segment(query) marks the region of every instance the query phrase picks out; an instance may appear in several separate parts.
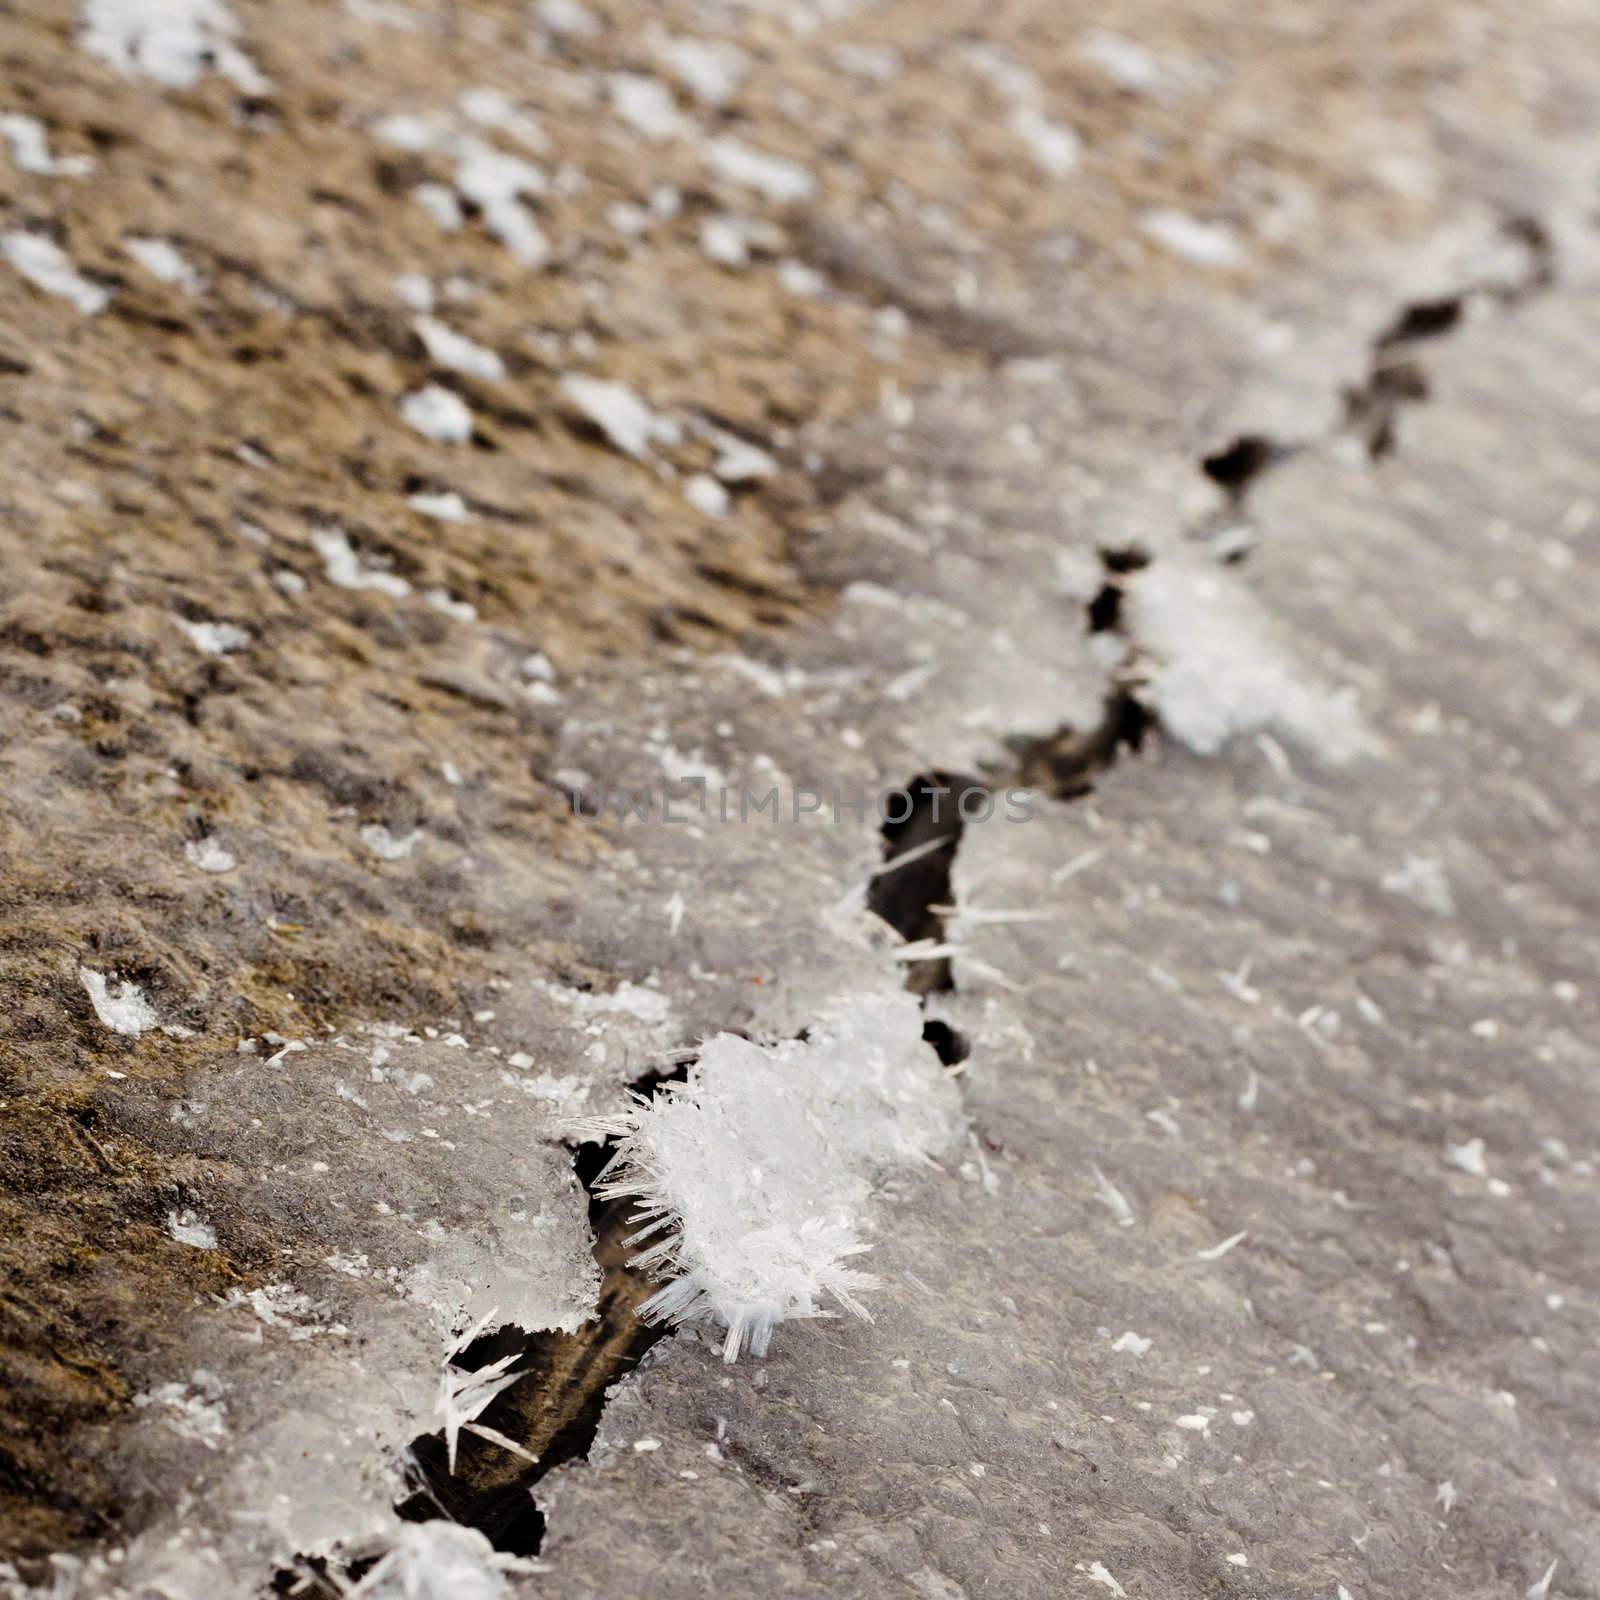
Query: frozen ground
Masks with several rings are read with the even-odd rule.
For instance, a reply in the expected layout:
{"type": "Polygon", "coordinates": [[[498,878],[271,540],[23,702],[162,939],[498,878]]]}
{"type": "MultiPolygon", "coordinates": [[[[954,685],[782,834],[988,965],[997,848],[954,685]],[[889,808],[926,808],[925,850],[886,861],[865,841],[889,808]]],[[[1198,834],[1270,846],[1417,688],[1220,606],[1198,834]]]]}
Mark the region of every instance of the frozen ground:
{"type": "Polygon", "coordinates": [[[8,13],[0,281],[8,489],[0,530],[7,820],[0,1523],[16,1586],[83,1594],[420,1593],[1380,1596],[1600,1594],[1595,858],[1599,356],[1593,24],[1564,7],[1261,8],[1144,6],[1103,26],[1047,5],[702,7],[96,4],[8,13]],[[652,1330],[591,1135],[674,1073],[745,1135],[691,1135],[669,1189],[706,1317],[652,1330]],[[888,842],[848,801],[932,775],[993,788],[995,813],[942,843],[924,810],[888,842]],[[719,1229],[715,1159],[767,1137],[763,1169],[726,1175],[771,1241],[719,1229]],[[772,1337],[765,1359],[723,1360],[738,1306],[772,1337]]]}

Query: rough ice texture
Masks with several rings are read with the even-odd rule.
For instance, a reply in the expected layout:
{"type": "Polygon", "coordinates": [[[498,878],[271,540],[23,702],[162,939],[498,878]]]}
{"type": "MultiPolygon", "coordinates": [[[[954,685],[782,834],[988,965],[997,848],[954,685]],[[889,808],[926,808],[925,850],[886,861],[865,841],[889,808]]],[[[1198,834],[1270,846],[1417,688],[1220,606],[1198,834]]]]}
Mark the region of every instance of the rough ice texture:
{"type": "Polygon", "coordinates": [[[887,1166],[926,1163],[962,1126],[957,1091],[922,1037],[922,1015],[914,998],[896,993],[845,998],[828,1009],[804,1039],[763,1046],[729,1033],[710,1039],[684,1085],[667,1085],[623,1114],[586,1123],[589,1133],[619,1137],[620,1148],[597,1187],[600,1194],[638,1199],[635,1264],[671,1277],[639,1310],[643,1319],[677,1324],[710,1319],[725,1328],[724,1359],[734,1361],[743,1349],[765,1355],[773,1328],[785,1320],[831,1314],[830,1304],[871,1320],[860,1297],[875,1281],[850,1263],[869,1248],[864,1236],[870,1173],[887,1166]]]}
{"type": "Polygon", "coordinates": [[[1356,708],[1351,691],[1328,689],[1290,653],[1247,588],[1222,572],[1177,560],[1155,563],[1130,586],[1130,630],[1134,639],[1154,660],[1154,672],[1147,698],[1169,734],[1198,754],[1214,754],[1235,735],[1274,730],[1337,763],[1374,751],[1375,743],[1356,708]]]}
{"type": "MultiPolygon", "coordinates": [[[[171,1151],[206,1152],[203,1210],[175,1210],[164,1221],[174,1244],[197,1250],[250,1248],[266,1218],[290,1218],[291,1245],[273,1260],[282,1283],[193,1308],[186,1349],[154,1376],[126,1447],[129,1492],[179,1508],[182,1488],[205,1470],[205,1495],[149,1527],[116,1568],[91,1561],[76,1593],[234,1594],[233,1576],[376,1538],[387,1551],[384,1581],[360,1592],[373,1595],[497,1595],[499,1567],[450,1533],[405,1534],[391,1510],[402,1491],[401,1449],[434,1422],[439,1347],[473,1322],[574,1330],[591,1311],[597,1282],[583,1202],[555,1128],[576,1106],[553,1101],[540,1077],[454,1035],[430,1040],[387,1025],[315,1042],[246,1041],[252,1048],[220,1052],[186,1082],[182,1101],[143,1083],[123,1090],[122,1114],[171,1151]]],[[[537,996],[528,1016],[546,1062],[568,1063],[594,1034],[537,996]]],[[[632,1019],[603,1018],[604,1036],[634,1038],[632,1019]]]]}

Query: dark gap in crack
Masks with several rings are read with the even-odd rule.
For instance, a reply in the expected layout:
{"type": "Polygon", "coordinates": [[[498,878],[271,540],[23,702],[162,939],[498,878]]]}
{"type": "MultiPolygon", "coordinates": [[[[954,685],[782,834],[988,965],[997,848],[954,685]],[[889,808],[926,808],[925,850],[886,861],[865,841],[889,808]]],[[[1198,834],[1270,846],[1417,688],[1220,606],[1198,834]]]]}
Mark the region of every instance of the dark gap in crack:
{"type": "MultiPolygon", "coordinates": [[[[891,802],[881,830],[885,841],[884,865],[869,885],[867,907],[900,933],[907,942],[943,941],[944,916],[934,908],[951,904],[951,871],[965,824],[964,809],[969,796],[979,796],[986,806],[990,798],[990,786],[975,778],[937,770],[915,776],[898,793],[906,801],[902,807],[891,802]]],[[[907,988],[917,995],[951,991],[954,986],[949,959],[942,957],[908,963],[907,988]]]]}
{"type": "Polygon", "coordinates": [[[1347,390],[1345,396],[1345,427],[1365,444],[1369,457],[1376,460],[1391,454],[1396,447],[1398,415],[1403,408],[1426,400],[1430,391],[1428,376],[1421,364],[1413,359],[1377,360],[1366,383],[1362,387],[1347,390]]]}
{"type": "Polygon", "coordinates": [[[1202,469],[1209,478],[1226,492],[1235,503],[1242,500],[1254,479],[1287,453],[1284,447],[1265,435],[1250,433],[1238,437],[1222,448],[1202,458],[1202,469]]]}
{"type": "Polygon", "coordinates": [[[922,1039],[932,1047],[944,1066],[955,1067],[967,1060],[971,1052],[970,1042],[963,1033],[942,1019],[930,1019],[923,1024],[922,1039]]]}
{"type": "MultiPolygon", "coordinates": [[[[1099,719],[1085,730],[1066,723],[1044,736],[1014,736],[1006,742],[1016,757],[1018,779],[1024,787],[1044,789],[1055,798],[1070,801],[1091,793],[1096,776],[1115,762],[1124,751],[1139,753],[1154,719],[1140,698],[1126,663],[1106,692],[1099,719]]],[[[1088,633],[1125,635],[1124,608],[1128,577],[1148,567],[1151,557],[1138,547],[1099,551],[1105,579],[1085,607],[1088,633]]]]}
{"type": "Polygon", "coordinates": [[[1380,354],[1399,345],[1408,345],[1439,337],[1454,330],[1459,324],[1464,312],[1465,296],[1457,295],[1412,303],[1404,307],[1387,330],[1376,340],[1376,349],[1380,354]]]}
{"type": "MultiPolygon", "coordinates": [[[[463,1430],[459,1437],[456,1471],[451,1474],[443,1431],[419,1436],[411,1445],[412,1493],[395,1508],[403,1519],[421,1521],[441,1516],[480,1530],[497,1550],[517,1556],[537,1555],[542,1545],[546,1522],[530,1491],[554,1468],[589,1454],[612,1386],[626,1376],[671,1329],[642,1322],[635,1312],[656,1286],[644,1273],[628,1265],[633,1252],[624,1242],[633,1232],[634,1199],[598,1197],[593,1189],[615,1153],[609,1143],[586,1141],[574,1146],[573,1171],[588,1194],[594,1257],[603,1274],[595,1316],[575,1333],[502,1327],[474,1342],[455,1357],[453,1365],[470,1372],[513,1353],[519,1357],[510,1369],[522,1378],[495,1398],[477,1420],[509,1438],[538,1458],[535,1464],[494,1442],[463,1430]]],[[[647,1073],[629,1087],[634,1094],[646,1098],[664,1083],[684,1080],[695,1055],[687,1051],[668,1068],[647,1073]]]]}
{"type": "Polygon", "coordinates": [[[1024,787],[1043,789],[1057,799],[1069,801],[1083,798],[1093,791],[1095,777],[1115,763],[1124,752],[1139,753],[1154,720],[1131,684],[1117,683],[1107,692],[1100,720],[1087,730],[1064,724],[1050,735],[1013,738],[1007,742],[1017,757],[1019,779],[1024,787]]]}
{"type": "Polygon", "coordinates": [[[1502,223],[1502,230],[1506,236],[1522,246],[1528,254],[1528,269],[1521,282],[1498,290],[1497,297],[1503,305],[1512,305],[1529,296],[1552,288],[1556,278],[1556,259],[1555,242],[1547,226],[1532,214],[1516,213],[1507,216],[1502,223]]]}
{"type": "Polygon", "coordinates": [[[1125,591],[1124,578],[1147,567],[1151,558],[1147,552],[1136,546],[1119,548],[1104,548],[1098,553],[1106,576],[1101,586],[1087,605],[1088,632],[1093,633],[1121,632],[1122,607],[1125,591]]]}

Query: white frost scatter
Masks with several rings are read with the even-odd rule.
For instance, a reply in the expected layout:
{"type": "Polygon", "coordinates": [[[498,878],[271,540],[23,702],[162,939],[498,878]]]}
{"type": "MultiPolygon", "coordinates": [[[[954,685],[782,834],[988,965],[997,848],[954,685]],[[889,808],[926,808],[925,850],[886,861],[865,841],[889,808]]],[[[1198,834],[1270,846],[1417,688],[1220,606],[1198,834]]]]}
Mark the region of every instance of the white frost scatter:
{"type": "Polygon", "coordinates": [[[401,400],[400,409],[403,420],[418,433],[441,442],[456,444],[467,442],[471,437],[473,426],[471,412],[463,400],[451,390],[435,384],[406,395],[401,400]]]}
{"type": "Polygon", "coordinates": [[[214,1228],[190,1208],[168,1212],[168,1231],[176,1242],[198,1249],[213,1250],[217,1248],[217,1236],[214,1228]]]}
{"type": "Polygon", "coordinates": [[[611,991],[585,991],[536,980],[533,987],[559,1003],[583,1015],[626,1015],[651,1024],[664,1025],[672,1015],[671,999],[659,990],[624,981],[611,991]]]}
{"type": "Polygon", "coordinates": [[[434,588],[424,592],[423,598],[431,608],[457,621],[470,624],[476,621],[478,615],[476,607],[470,602],[456,599],[447,589],[434,588]]]}
{"type": "Polygon", "coordinates": [[[223,0],[85,0],[79,44],[88,53],[128,77],[148,77],[172,89],[189,89],[211,70],[220,73],[245,94],[264,95],[272,86],[236,43],[240,27],[223,0]]]}
{"type": "Polygon", "coordinates": [[[1106,1176],[1097,1165],[1091,1169],[1095,1178],[1097,1197],[1112,1213],[1119,1225],[1132,1226],[1137,1220],[1131,1205],[1123,1194],[1106,1176]]]}
{"type": "Polygon", "coordinates": [[[750,255],[745,231],[737,218],[720,215],[704,219],[700,229],[700,242],[703,253],[711,260],[721,265],[732,267],[748,266],[750,255]]]}
{"type": "Polygon", "coordinates": [[[1197,1259],[1207,1261],[1220,1260],[1248,1237],[1248,1230],[1240,1230],[1214,1246],[1194,1252],[1197,1259]]]}
{"type": "Polygon", "coordinates": [[[1461,1144],[1446,1146],[1446,1160],[1464,1172],[1477,1177],[1488,1177],[1485,1159],[1485,1141],[1480,1137],[1475,1137],[1461,1144]]]}
{"type": "Polygon", "coordinates": [[[758,481],[777,475],[778,463],[771,454],[732,435],[718,432],[714,437],[718,447],[718,454],[712,469],[715,476],[725,484],[740,484],[758,481]]]}
{"type": "Polygon", "coordinates": [[[541,151],[548,149],[549,142],[542,129],[532,117],[517,108],[509,96],[491,87],[478,86],[465,89],[457,97],[457,107],[465,117],[479,125],[504,132],[530,149],[541,151]]]}
{"type": "Polygon", "coordinates": [[[40,234],[19,230],[12,230],[0,235],[0,254],[21,275],[41,290],[69,301],[83,314],[92,315],[101,311],[109,304],[111,296],[107,290],[83,277],[63,250],[52,240],[40,234]]]}
{"type": "Polygon", "coordinates": [[[413,829],[408,833],[397,835],[385,826],[378,824],[368,824],[359,829],[359,837],[371,852],[386,861],[398,861],[409,857],[422,836],[420,829],[413,829]]]}
{"type": "Polygon", "coordinates": [[[496,1552],[486,1537],[475,1529],[442,1519],[401,1525],[395,1531],[387,1551],[348,1593],[348,1600],[507,1600],[512,1592],[505,1579],[508,1573],[538,1571],[534,1562],[496,1552]]]}
{"type": "Polygon", "coordinates": [[[53,157],[50,152],[45,127],[34,118],[18,113],[0,113],[0,136],[8,143],[12,162],[19,170],[40,176],[55,177],[84,177],[94,170],[94,161],[87,156],[53,157]]]}
{"type": "Polygon", "coordinates": [[[460,523],[472,521],[472,515],[463,497],[457,491],[419,491],[408,496],[408,504],[415,510],[436,520],[460,523]]]}
{"type": "Polygon", "coordinates": [[[1114,1600],[1124,1600],[1127,1591],[1100,1561],[1094,1561],[1086,1566],[1082,1563],[1076,1563],[1076,1570],[1083,1571],[1090,1580],[1110,1590],[1114,1600]]]}
{"type": "MultiPolygon", "coordinates": [[[[461,227],[463,220],[462,199],[478,207],[485,227],[526,266],[539,267],[549,258],[549,244],[524,198],[538,198],[549,187],[543,169],[472,134],[450,128],[442,118],[399,113],[382,118],[372,129],[377,139],[413,153],[439,153],[454,162],[454,188],[431,182],[418,185],[413,195],[447,232],[461,227]]],[[[462,114],[481,125],[494,107],[501,115],[495,126],[509,126],[528,140],[544,136],[494,91],[472,90],[466,96],[462,114]]]]}
{"type": "Polygon", "coordinates": [[[610,78],[609,91],[612,106],[622,120],[647,139],[658,141],[679,136],[687,131],[688,125],[670,91],[656,80],[636,74],[620,73],[610,78]]]}
{"type": "Polygon", "coordinates": [[[1408,854],[1401,868],[1385,874],[1381,882],[1385,891],[1410,899],[1416,904],[1442,917],[1453,916],[1455,909],[1454,898],[1446,871],[1441,862],[1435,858],[1408,854]]]}
{"type": "Polygon", "coordinates": [[[438,227],[445,232],[458,232],[465,222],[465,214],[454,189],[442,183],[422,182],[413,189],[412,198],[423,208],[438,227]]]}
{"type": "Polygon", "coordinates": [[[562,379],[561,390],[581,413],[598,428],[617,449],[638,458],[646,456],[652,443],[675,444],[681,440],[681,429],[677,423],[656,413],[633,392],[620,383],[574,374],[562,379]]]}
{"type": "Polygon", "coordinates": [[[177,626],[202,654],[218,657],[247,647],[251,642],[251,634],[244,627],[227,622],[193,621],[179,617],[174,619],[177,626]]]}
{"type": "Polygon", "coordinates": [[[865,1250],[863,1216],[875,1171],[892,1164],[922,1164],[959,1134],[958,1091],[921,1035],[922,1015],[913,997],[895,993],[842,999],[825,1012],[807,1038],[765,1047],[726,1033],[708,1040],[684,1084],[666,1086],[620,1115],[582,1124],[588,1137],[618,1137],[619,1152],[596,1186],[596,1193],[636,1198],[634,1243],[651,1239],[634,1262],[672,1278],[638,1309],[644,1319],[679,1324],[707,1318],[726,1328],[723,1358],[731,1362],[746,1348],[764,1355],[774,1326],[787,1319],[825,1315],[827,1301],[868,1319],[859,1297],[874,1281],[848,1264],[865,1250]]]}
{"type": "Polygon", "coordinates": [[[708,474],[700,473],[691,476],[685,481],[684,490],[685,498],[692,507],[709,517],[720,518],[727,514],[730,498],[728,492],[716,478],[708,474]]]}
{"type": "Polygon", "coordinates": [[[1081,153],[1081,141],[1072,129],[1049,118],[1035,106],[1019,105],[1013,109],[1008,119],[1009,128],[1027,148],[1040,169],[1050,177],[1063,178],[1078,166],[1081,153]]]}
{"type": "Polygon", "coordinates": [[[424,21],[416,11],[396,0],[342,0],[342,9],[355,19],[372,25],[387,26],[403,32],[420,32],[424,26],[424,21]]]}
{"type": "Polygon", "coordinates": [[[1168,70],[1161,61],[1142,46],[1127,37],[1101,29],[1095,29],[1084,38],[1079,47],[1079,54],[1102,71],[1121,88],[1134,93],[1153,94],[1164,88],[1168,80],[1168,70]]]}
{"type": "Polygon", "coordinates": [[[336,586],[354,590],[370,589],[398,598],[410,593],[410,584],[398,575],[379,569],[368,568],[362,565],[343,530],[331,526],[313,530],[311,534],[312,545],[323,560],[326,578],[336,586]]]}
{"type": "Polygon", "coordinates": [[[592,12],[576,0],[539,0],[536,10],[540,23],[553,34],[576,38],[592,38],[601,31],[601,24],[592,12]]]}
{"type": "Polygon", "coordinates": [[[726,181],[753,189],[776,204],[788,204],[809,199],[815,191],[815,180],[807,169],[785,158],[759,151],[729,136],[709,141],[705,148],[706,159],[715,173],[726,181]]]}
{"type": "Polygon", "coordinates": [[[129,237],[123,240],[123,251],[147,272],[160,281],[179,287],[190,293],[197,293],[202,288],[202,279],[196,270],[169,241],[157,238],[141,237],[129,237]]]}
{"type": "Polygon", "coordinates": [[[1172,253],[1195,264],[1218,268],[1229,268],[1241,265],[1246,257],[1235,233],[1224,224],[1206,221],[1171,207],[1154,207],[1146,210],[1140,217],[1140,226],[1145,233],[1172,253]]]}
{"type": "Polygon", "coordinates": [[[413,325],[433,361],[441,366],[484,381],[498,381],[505,377],[504,363],[498,353],[474,342],[431,316],[424,315],[416,318],[413,325]]]}
{"type": "Polygon", "coordinates": [[[187,841],[183,851],[188,862],[198,870],[213,874],[222,874],[232,871],[237,866],[236,858],[212,836],[203,839],[187,841]]]}
{"type": "Polygon", "coordinates": [[[100,1022],[114,1032],[135,1037],[148,1030],[159,1026],[159,1018],[139,987],[131,982],[123,981],[115,994],[111,994],[107,977],[103,973],[80,966],[79,977],[100,1022]]]}
{"type": "Polygon", "coordinates": [[[1169,734],[1198,754],[1213,755],[1232,737],[1272,728],[1338,764],[1375,747],[1348,692],[1330,691],[1309,679],[1279,640],[1253,595],[1233,578],[1195,563],[1170,560],[1153,564],[1128,586],[1130,634],[1157,664],[1146,696],[1169,734]]]}
{"type": "Polygon", "coordinates": [[[141,1409],[156,1407],[161,1421],[176,1434],[215,1450],[227,1435],[226,1408],[222,1400],[223,1385],[216,1375],[204,1369],[196,1369],[187,1383],[174,1381],[134,1396],[134,1405],[141,1409]]]}
{"type": "Polygon", "coordinates": [[[707,105],[720,106],[730,100],[749,69],[750,59],[742,49],[728,41],[675,37],[661,34],[651,42],[655,58],[684,85],[696,99],[707,105]]]}
{"type": "Polygon", "coordinates": [[[392,287],[398,299],[411,310],[421,313],[428,313],[433,310],[436,298],[432,282],[426,274],[416,271],[405,271],[397,274],[393,280],[392,287]]]}
{"type": "Polygon", "coordinates": [[[549,253],[548,241],[521,197],[542,195],[547,185],[542,171],[530,163],[470,137],[459,142],[457,149],[456,187],[462,196],[479,207],[486,227],[522,264],[533,267],[544,265],[549,253]]]}
{"type": "Polygon", "coordinates": [[[1524,1600],[1547,1600],[1553,1578],[1559,1564],[1559,1560],[1552,1560],[1540,1579],[1526,1590],[1524,1600]]]}

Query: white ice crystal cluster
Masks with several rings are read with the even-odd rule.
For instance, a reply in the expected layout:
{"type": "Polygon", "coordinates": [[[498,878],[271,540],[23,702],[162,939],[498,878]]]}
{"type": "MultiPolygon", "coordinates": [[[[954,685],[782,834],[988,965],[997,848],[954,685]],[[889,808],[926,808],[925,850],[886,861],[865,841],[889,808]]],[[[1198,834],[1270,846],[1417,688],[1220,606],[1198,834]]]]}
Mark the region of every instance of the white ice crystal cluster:
{"type": "Polygon", "coordinates": [[[891,1166],[927,1164],[962,1128],[957,1090],[922,1037],[922,1012],[911,995],[890,992],[833,1002],[803,1039],[765,1046],[728,1033],[707,1040],[685,1083],[666,1085],[618,1116],[588,1120],[580,1129],[587,1137],[616,1137],[620,1148],[595,1185],[599,1194],[637,1199],[634,1264],[671,1279],[640,1307],[641,1318],[675,1324],[710,1319],[725,1328],[724,1359],[766,1354],[773,1328],[787,1319],[831,1315],[830,1303],[870,1321],[860,1297],[875,1281],[852,1264],[865,1250],[865,1211],[875,1175],[891,1166]]]}

